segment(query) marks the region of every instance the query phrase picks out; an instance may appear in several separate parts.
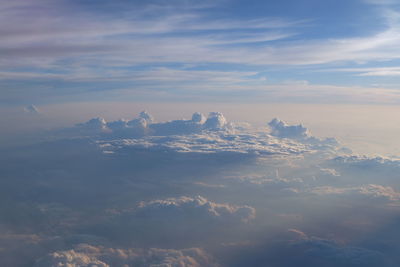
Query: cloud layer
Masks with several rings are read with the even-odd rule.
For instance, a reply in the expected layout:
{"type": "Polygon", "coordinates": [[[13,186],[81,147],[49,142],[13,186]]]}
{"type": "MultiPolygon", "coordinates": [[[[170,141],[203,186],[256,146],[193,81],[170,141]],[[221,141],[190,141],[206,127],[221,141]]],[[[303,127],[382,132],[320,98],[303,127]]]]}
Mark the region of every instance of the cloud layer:
{"type": "Polygon", "coordinates": [[[94,118],[84,123],[78,124],[73,128],[65,129],[63,133],[77,137],[82,135],[97,136],[97,143],[107,153],[113,153],[119,150],[145,150],[171,152],[216,153],[234,153],[254,155],[265,154],[296,154],[320,150],[334,150],[339,149],[339,144],[334,138],[330,138],[322,140],[314,137],[309,134],[307,129],[301,126],[289,126],[277,119],[272,120],[269,124],[271,132],[262,132],[235,126],[235,124],[227,121],[221,112],[211,112],[207,118],[199,112],[194,113],[191,120],[174,120],[157,124],[149,113],[143,111],[138,118],[129,121],[123,119],[107,123],[103,118],[94,118]]]}
{"type": "Polygon", "coordinates": [[[275,118],[261,129],[230,122],[220,112],[211,112],[207,117],[197,112],[189,119],[158,122],[149,112],[141,112],[138,117],[128,120],[107,121],[101,118],[95,118],[68,128],[42,133],[45,141],[27,146],[12,147],[0,152],[0,209],[0,264],[6,266],[53,266],[57,265],[96,266],[267,266],[288,267],[301,265],[308,266],[398,266],[400,246],[397,214],[400,207],[400,188],[398,184],[399,162],[396,158],[371,157],[347,154],[335,140],[313,137],[308,129],[301,125],[290,125],[275,118]]]}

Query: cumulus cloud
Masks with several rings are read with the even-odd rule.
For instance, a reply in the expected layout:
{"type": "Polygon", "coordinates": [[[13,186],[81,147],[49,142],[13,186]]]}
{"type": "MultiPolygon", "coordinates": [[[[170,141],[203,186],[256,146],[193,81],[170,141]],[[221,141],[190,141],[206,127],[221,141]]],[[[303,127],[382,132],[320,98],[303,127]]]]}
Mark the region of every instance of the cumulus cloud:
{"type": "Polygon", "coordinates": [[[329,138],[321,140],[315,137],[311,136],[309,130],[300,124],[298,125],[288,125],[283,121],[275,118],[268,123],[271,130],[271,135],[281,138],[288,138],[298,140],[309,143],[319,144],[334,145],[338,145],[337,140],[333,138],[329,138]]]}
{"type": "Polygon", "coordinates": [[[227,124],[227,122],[224,116],[219,112],[211,112],[204,125],[205,129],[215,130],[219,130],[224,129],[224,128],[227,124]]]}
{"type": "MultiPolygon", "coordinates": [[[[249,140],[251,145],[251,133],[257,140],[256,133],[249,131],[249,127],[242,128],[240,123],[236,126],[232,122],[228,122],[222,113],[218,112],[210,112],[207,118],[202,114],[198,112],[193,113],[191,120],[175,120],[156,123],[152,115],[145,111],[142,111],[137,118],[130,120],[121,119],[116,121],[107,122],[101,117],[92,119],[84,123],[77,124],[75,130],[91,130],[93,133],[102,134],[104,138],[109,138],[128,137],[135,138],[147,136],[154,137],[180,135],[202,134],[207,135],[211,135],[214,133],[219,133],[221,138],[224,135],[233,134],[229,137],[233,142],[237,138],[247,135],[242,141],[249,140]]],[[[269,124],[271,131],[269,135],[265,134],[259,138],[260,145],[262,145],[261,139],[271,139],[271,137],[290,139],[302,143],[317,145],[329,145],[333,147],[338,145],[337,141],[333,138],[321,140],[310,135],[309,130],[301,125],[289,125],[278,119],[273,119],[269,124]]]]}
{"type": "Polygon", "coordinates": [[[149,126],[152,131],[153,135],[178,135],[196,133],[200,133],[203,129],[204,126],[201,118],[199,119],[194,113],[194,120],[175,120],[163,123],[152,124],[150,125],[149,126]]]}
{"type": "Polygon", "coordinates": [[[136,212],[137,215],[142,216],[147,216],[153,219],[158,217],[162,220],[166,221],[183,219],[184,218],[190,218],[190,220],[199,220],[203,222],[213,221],[229,223],[240,222],[248,222],[255,218],[255,208],[248,206],[238,206],[234,205],[217,203],[210,201],[203,197],[199,196],[193,198],[184,196],[179,198],[171,198],[163,200],[156,200],[148,202],[141,202],[136,212]]]}
{"type": "Polygon", "coordinates": [[[106,132],[108,131],[107,124],[104,118],[100,117],[98,117],[96,118],[90,119],[90,120],[84,123],[78,124],[77,127],[78,127],[85,130],[90,130],[94,132],[106,132]]]}
{"type": "Polygon", "coordinates": [[[130,121],[122,120],[107,122],[100,118],[93,119],[76,127],[78,131],[88,129],[95,131],[102,137],[97,140],[106,153],[114,152],[123,149],[138,149],[150,151],[186,152],[201,153],[237,153],[253,155],[288,154],[296,154],[314,151],[335,151],[339,149],[339,145],[335,139],[331,138],[322,140],[309,135],[308,130],[300,125],[296,126],[290,126],[283,122],[275,119],[269,125],[275,129],[270,133],[263,131],[256,131],[248,127],[242,127],[240,123],[236,126],[232,123],[227,121],[221,112],[210,112],[207,119],[199,112],[194,113],[191,120],[177,120],[155,123],[153,117],[146,112],[142,112],[139,117],[130,121]]]}
{"type": "Polygon", "coordinates": [[[267,124],[271,127],[271,134],[282,138],[286,138],[303,139],[307,138],[309,136],[308,129],[304,127],[300,124],[301,125],[293,125],[289,126],[284,122],[276,118],[275,118],[267,124]]]}
{"type": "Polygon", "coordinates": [[[192,121],[198,123],[204,123],[205,119],[206,120],[205,116],[201,113],[199,112],[195,112],[192,116],[192,121]]]}
{"type": "Polygon", "coordinates": [[[199,248],[191,248],[178,250],[172,249],[165,249],[151,248],[147,249],[133,248],[126,249],[102,247],[103,246],[94,246],[86,244],[79,244],[74,249],[54,252],[40,259],[36,262],[35,267],[71,266],[89,267],[94,266],[100,267],[121,266],[137,266],[139,267],[158,266],[196,267],[205,266],[215,267],[219,265],[213,261],[212,257],[203,250],[199,248]]]}
{"type": "Polygon", "coordinates": [[[94,134],[100,134],[107,138],[128,137],[157,136],[181,135],[199,133],[205,131],[223,131],[227,132],[233,130],[233,125],[227,121],[221,113],[217,112],[211,112],[206,120],[204,115],[198,112],[194,113],[191,120],[172,120],[172,121],[156,123],[152,115],[145,111],[142,111],[137,118],[130,120],[121,119],[116,121],[107,122],[102,118],[94,118],[84,123],[77,124],[75,128],[78,132],[81,130],[90,130],[94,134]]]}

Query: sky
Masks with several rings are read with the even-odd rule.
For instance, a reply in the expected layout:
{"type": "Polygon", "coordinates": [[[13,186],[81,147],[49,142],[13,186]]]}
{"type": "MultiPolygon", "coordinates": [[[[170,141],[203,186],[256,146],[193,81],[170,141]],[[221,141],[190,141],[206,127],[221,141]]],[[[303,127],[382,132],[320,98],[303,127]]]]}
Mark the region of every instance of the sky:
{"type": "Polygon", "coordinates": [[[40,0],[22,1],[0,0],[0,232],[0,266],[32,267],[128,267],[299,267],[400,267],[400,138],[400,3],[395,0],[282,0],[278,1],[260,0],[147,0],[40,0]]]}
{"type": "Polygon", "coordinates": [[[198,2],[189,0],[153,1],[102,0],[98,1],[59,1],[38,0],[26,2],[2,0],[0,31],[3,37],[0,42],[1,59],[0,64],[0,85],[2,89],[0,100],[1,105],[40,105],[64,102],[126,100],[132,101],[205,102],[269,102],[379,104],[398,104],[399,60],[399,4],[393,1],[358,0],[346,1],[322,1],[312,0],[300,1],[259,1],[223,0],[198,2]]]}

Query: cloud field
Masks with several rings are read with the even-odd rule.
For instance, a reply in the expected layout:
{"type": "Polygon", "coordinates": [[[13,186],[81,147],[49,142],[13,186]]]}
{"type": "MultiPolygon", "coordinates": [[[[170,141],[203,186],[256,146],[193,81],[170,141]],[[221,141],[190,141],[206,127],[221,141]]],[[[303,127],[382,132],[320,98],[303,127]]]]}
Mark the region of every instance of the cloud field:
{"type": "Polygon", "coordinates": [[[196,111],[191,118],[159,122],[150,113],[143,111],[135,118],[128,120],[107,121],[102,118],[94,118],[71,127],[45,132],[40,143],[3,149],[1,156],[0,207],[0,264],[4,266],[283,266],[398,266],[400,245],[398,225],[400,204],[400,187],[398,183],[400,164],[398,159],[371,157],[353,154],[333,138],[314,137],[311,130],[302,125],[290,125],[278,119],[266,122],[264,128],[255,128],[250,125],[230,122],[221,112],[211,112],[206,116],[196,111]]]}

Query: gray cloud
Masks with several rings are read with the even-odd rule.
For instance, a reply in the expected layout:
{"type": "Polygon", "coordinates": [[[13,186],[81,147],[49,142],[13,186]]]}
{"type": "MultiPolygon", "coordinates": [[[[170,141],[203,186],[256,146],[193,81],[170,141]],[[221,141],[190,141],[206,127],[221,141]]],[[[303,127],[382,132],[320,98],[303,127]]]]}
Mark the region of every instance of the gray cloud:
{"type": "Polygon", "coordinates": [[[39,114],[40,112],[39,110],[35,105],[31,104],[31,105],[24,107],[24,111],[28,113],[35,114],[39,114]]]}
{"type": "Polygon", "coordinates": [[[395,266],[391,261],[386,259],[384,254],[378,251],[356,246],[347,245],[341,244],[332,240],[310,236],[299,230],[290,228],[287,232],[281,233],[274,238],[268,240],[266,244],[260,244],[247,246],[239,246],[236,256],[232,262],[228,262],[229,266],[241,267],[242,266],[283,266],[287,267],[302,266],[307,266],[311,267],[324,266],[330,267],[337,266],[355,267],[367,266],[371,267],[378,266],[390,267],[395,266]]]}
{"type": "Polygon", "coordinates": [[[382,157],[371,157],[359,155],[352,155],[350,156],[340,156],[333,159],[334,162],[348,166],[354,167],[365,168],[374,169],[382,167],[385,168],[395,169],[400,167],[400,160],[394,158],[382,157]]]}
{"type": "Polygon", "coordinates": [[[376,266],[394,266],[387,262],[383,254],[379,252],[358,247],[344,246],[338,244],[334,241],[310,237],[312,238],[306,237],[292,244],[291,248],[298,251],[304,255],[297,259],[301,264],[305,264],[307,266],[318,266],[322,265],[327,266],[376,266]]]}

